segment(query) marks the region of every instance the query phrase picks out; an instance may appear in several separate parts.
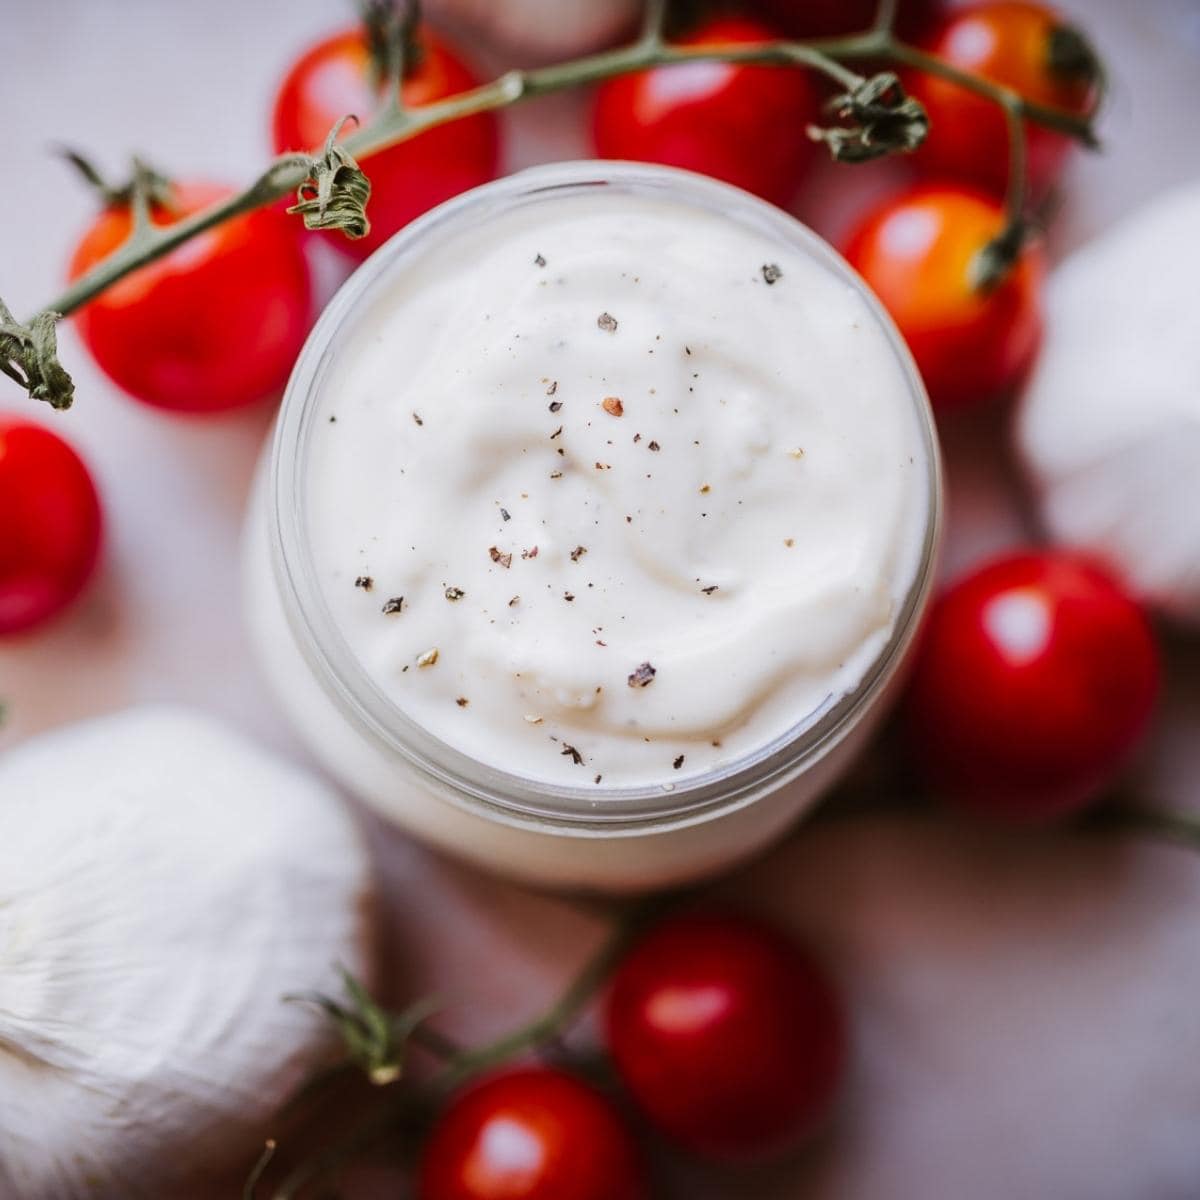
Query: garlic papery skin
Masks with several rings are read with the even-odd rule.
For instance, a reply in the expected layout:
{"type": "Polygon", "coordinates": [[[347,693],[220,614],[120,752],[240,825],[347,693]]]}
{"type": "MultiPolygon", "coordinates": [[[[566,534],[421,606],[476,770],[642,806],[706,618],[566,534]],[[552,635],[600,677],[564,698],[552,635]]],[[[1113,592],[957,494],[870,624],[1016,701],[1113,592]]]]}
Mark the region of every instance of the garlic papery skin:
{"type": "Polygon", "coordinates": [[[463,33],[469,32],[520,58],[534,61],[578,55],[610,45],[624,34],[631,34],[637,29],[637,18],[642,6],[640,0],[426,0],[425,9],[431,17],[442,20],[463,33]]]}
{"type": "Polygon", "coordinates": [[[1051,277],[1046,298],[1046,339],[1041,358],[1018,412],[1017,439],[1047,531],[1056,539],[1107,560],[1138,596],[1177,618],[1200,622],[1200,327],[1196,297],[1200,271],[1200,185],[1198,181],[1171,190],[1068,258],[1051,277]]]}
{"type": "Polygon", "coordinates": [[[284,994],[308,990],[339,991],[335,962],[362,976],[369,969],[370,871],[368,856],[353,818],[329,787],[265,753],[207,718],[175,707],[137,709],[64,729],[22,744],[0,757],[0,1199],[63,1200],[218,1194],[202,1182],[252,1159],[273,1113],[331,1050],[326,1023],[308,1007],[282,1002],[284,994]]]}

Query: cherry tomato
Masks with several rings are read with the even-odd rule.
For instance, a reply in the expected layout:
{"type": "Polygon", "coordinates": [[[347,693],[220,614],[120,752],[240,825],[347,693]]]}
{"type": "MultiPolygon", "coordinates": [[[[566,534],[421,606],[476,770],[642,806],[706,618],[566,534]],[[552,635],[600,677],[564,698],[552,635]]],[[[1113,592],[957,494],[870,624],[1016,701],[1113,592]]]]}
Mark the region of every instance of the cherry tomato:
{"type": "MultiPolygon", "coordinates": [[[[1021,0],[1001,0],[952,12],[921,39],[923,48],[962,70],[1013,88],[1029,100],[1077,115],[1087,114],[1096,100],[1098,68],[1085,41],[1051,8],[1021,0]]],[[[1000,106],[945,79],[922,73],[912,73],[904,79],[909,91],[925,105],[930,119],[929,135],[912,162],[928,173],[970,180],[1002,195],[1010,173],[1007,121],[1000,106]]],[[[1067,136],[1027,121],[1028,181],[1031,194],[1042,196],[1059,176],[1072,144],[1067,136]]]]}
{"type": "MultiPolygon", "coordinates": [[[[810,77],[800,69],[692,61],[615,78],[599,86],[593,118],[594,143],[601,157],[662,163],[703,173],[736,185],[781,205],[789,201],[816,149],[806,134],[806,127],[818,114],[819,103],[810,77]]],[[[769,41],[777,35],[766,26],[748,18],[732,16],[713,19],[679,42],[691,46],[769,41]]]]}
{"type": "MultiPolygon", "coordinates": [[[[275,207],[238,216],[192,239],[163,258],[140,268],[88,303],[76,316],[79,332],[100,367],[130,395],[155,407],[201,414],[245,406],[281,391],[309,329],[313,309],[309,273],[294,220],[275,207]]],[[[128,205],[113,205],[101,213],[76,248],[68,270],[73,280],[118,247],[130,233],[131,217],[128,205]]],[[[156,204],[151,213],[155,225],[172,224],[232,194],[229,188],[192,182],[172,187],[170,208],[156,204]]]]}
{"type": "Polygon", "coordinates": [[[1143,612],[1100,567],[1065,552],[1049,551],[1002,558],[983,566],[947,589],[931,610],[912,679],[907,707],[914,748],[932,783],[950,799],[999,816],[1026,819],[1052,817],[1075,810],[1097,794],[1142,736],[1150,719],[1160,681],[1156,644],[1143,612]]]}
{"type": "Polygon", "coordinates": [[[627,956],[615,974],[605,1013],[608,1046],[618,1071],[637,1104],[663,1132],[693,1152],[718,1159],[743,1160],[781,1151],[810,1131],[828,1109],[841,1076],[845,1055],[845,1029],[840,1006],[825,976],[807,954],[780,933],[756,921],[724,914],[691,914],[668,919],[647,934],[627,956]]]}
{"type": "Polygon", "coordinates": [[[93,573],[98,558],[102,524],[100,504],[89,471],[73,449],[46,427],[10,417],[0,419],[0,636],[27,630],[55,616],[79,595],[93,573]]]}
{"type": "Polygon", "coordinates": [[[426,1147],[420,1169],[418,1193],[420,1200],[648,1200],[649,1192],[637,1147],[616,1110],[602,1094],[569,1074],[540,1066],[507,1070],[467,1089],[452,1101],[435,1126],[426,1147]]]}
{"type": "MultiPolygon", "coordinates": [[[[879,5],[878,0],[759,0],[759,8],[788,36],[798,38],[841,36],[865,31],[873,25],[879,5]]],[[[902,36],[911,38],[928,26],[940,5],[938,0],[899,0],[896,18],[896,30],[902,36]]]]}
{"type": "Polygon", "coordinates": [[[989,196],[955,184],[925,184],[885,200],[853,229],[845,245],[845,256],[884,303],[908,343],[935,407],[944,411],[1013,391],[1033,363],[1041,338],[1041,285],[1045,269],[1041,249],[1028,245],[1000,284],[984,290],[973,281],[972,268],[980,252],[1004,227],[1001,203],[989,196]]]}
{"type": "MultiPolygon", "coordinates": [[[[367,236],[354,242],[337,233],[337,245],[356,257],[366,257],[412,219],[456,195],[495,178],[499,154],[498,124],[493,114],[483,113],[439,127],[360,160],[373,185],[367,211],[372,226],[367,236]]],[[[276,152],[310,151],[321,146],[338,120],[351,113],[364,120],[380,105],[381,94],[372,82],[370,49],[363,30],[357,29],[335,35],[313,46],[292,65],[276,96],[273,114],[273,136],[276,152]]],[[[418,52],[403,81],[402,93],[404,104],[414,108],[475,87],[479,81],[445,42],[423,27],[418,32],[418,52]]]]}

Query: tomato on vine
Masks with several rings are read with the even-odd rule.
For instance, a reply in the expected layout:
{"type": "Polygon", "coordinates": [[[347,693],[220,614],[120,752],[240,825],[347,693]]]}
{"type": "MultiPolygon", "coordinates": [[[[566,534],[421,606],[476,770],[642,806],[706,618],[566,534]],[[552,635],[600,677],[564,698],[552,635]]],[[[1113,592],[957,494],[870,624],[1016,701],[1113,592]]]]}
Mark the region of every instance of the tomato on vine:
{"type": "MultiPolygon", "coordinates": [[[[276,207],[247,212],[221,223],[159,259],[138,268],[85,304],[76,318],[78,331],[100,367],[125,391],[149,405],[182,412],[205,413],[243,407],[281,392],[308,331],[313,311],[309,270],[293,220],[276,207]]],[[[131,234],[132,218],[129,202],[113,202],[101,212],[76,247],[68,272],[73,281],[118,248],[131,234]]],[[[153,224],[167,227],[229,196],[233,189],[204,183],[171,184],[165,198],[152,204],[150,214],[153,224]]]]}
{"type": "Polygon", "coordinates": [[[996,816],[1022,820],[1059,816],[1086,805],[1111,778],[1146,731],[1158,691],[1160,670],[1155,638],[1141,609],[1101,567],[1067,552],[1043,550],[994,560],[954,583],[933,605],[921,642],[907,700],[908,724],[917,758],[934,786],[949,799],[996,816]]]}
{"type": "MultiPolygon", "coordinates": [[[[1009,87],[1026,99],[1079,117],[1091,112],[1097,100],[1100,70],[1096,56],[1082,35],[1051,8],[1024,0],[996,0],[951,12],[919,41],[922,48],[961,70],[1009,87]]],[[[913,71],[904,78],[909,91],[925,106],[931,122],[926,141],[913,157],[914,165],[930,174],[965,179],[1003,195],[1009,176],[1009,137],[1005,112],[993,101],[970,92],[951,80],[913,71]]],[[[1043,195],[1058,178],[1071,148],[1071,139],[1063,133],[1026,121],[1027,185],[1034,197],[1043,195]]]]}
{"type": "Polygon", "coordinates": [[[816,961],[782,933],[757,921],[732,915],[700,913],[669,918],[647,933],[630,951],[615,973],[605,1010],[606,1041],[616,1067],[635,1102],[659,1129],[689,1150],[715,1159],[744,1160],[776,1153],[811,1132],[829,1108],[842,1075],[846,1053],[845,1024],[839,1000],[816,961]]]}
{"type": "MultiPolygon", "coordinates": [[[[498,170],[499,140],[497,119],[490,113],[479,113],[433,129],[361,159],[360,164],[373,185],[367,211],[372,228],[365,238],[351,241],[337,234],[336,244],[357,257],[365,257],[417,216],[456,195],[493,179],[498,170]]],[[[324,143],[331,128],[349,113],[365,120],[383,101],[367,32],[360,28],[333,35],[311,47],[292,66],[276,94],[272,122],[274,146],[277,152],[312,152],[324,143]]],[[[404,105],[415,108],[476,87],[479,81],[451,47],[431,30],[419,25],[408,56],[401,91],[404,105]]]]}
{"type": "MultiPolygon", "coordinates": [[[[741,187],[777,204],[787,204],[800,183],[816,149],[804,131],[819,113],[819,97],[808,74],[798,69],[699,61],[659,67],[611,79],[599,86],[593,116],[594,145],[600,157],[660,163],[693,170],[741,187]]],[[[683,46],[768,42],[777,35],[767,26],[746,16],[731,15],[713,18],[677,41],[683,46]]]]}
{"type": "Polygon", "coordinates": [[[884,200],[861,220],[846,239],[844,254],[890,312],[911,350],[935,409],[943,412],[1012,392],[1032,366],[1041,338],[1041,285],[1045,270],[1041,248],[1028,243],[996,284],[982,283],[983,251],[1006,227],[1003,206],[994,198],[960,184],[923,184],[884,200]]]}
{"type": "Polygon", "coordinates": [[[510,1068],[466,1088],[438,1118],[423,1152],[417,1191],[420,1200],[649,1200],[650,1192],[637,1146],[614,1107],[600,1092],[570,1074],[545,1067],[510,1068]]]}
{"type": "Polygon", "coordinates": [[[47,427],[12,417],[0,418],[0,636],[30,630],[56,616],[80,595],[93,573],[99,556],[102,520],[100,502],[88,469],[72,448],[47,427]]]}

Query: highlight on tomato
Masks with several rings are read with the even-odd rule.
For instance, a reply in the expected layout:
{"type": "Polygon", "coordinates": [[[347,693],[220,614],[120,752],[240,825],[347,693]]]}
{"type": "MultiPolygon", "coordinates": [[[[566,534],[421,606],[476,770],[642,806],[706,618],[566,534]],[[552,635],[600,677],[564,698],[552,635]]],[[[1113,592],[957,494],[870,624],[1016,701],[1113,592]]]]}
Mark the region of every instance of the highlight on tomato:
{"type": "MultiPolygon", "coordinates": [[[[411,220],[454,196],[494,179],[499,166],[499,126],[494,113],[481,113],[436,127],[378,152],[362,156],[359,164],[373,185],[367,211],[371,227],[364,239],[350,240],[337,233],[331,234],[339,248],[358,258],[366,257],[411,220]]],[[[366,28],[360,27],[340,32],[313,45],[292,64],[276,95],[272,115],[272,137],[276,152],[311,152],[321,146],[336,123],[351,113],[364,123],[386,98],[366,28]]],[[[405,106],[416,108],[473,88],[480,82],[456,50],[442,37],[420,24],[406,55],[401,95],[405,106]]],[[[348,136],[355,128],[351,122],[341,136],[348,136]]]]}
{"type": "MultiPolygon", "coordinates": [[[[810,74],[800,69],[698,61],[666,66],[609,79],[598,87],[593,115],[593,142],[600,157],[660,163],[699,172],[735,185],[782,206],[792,198],[817,150],[805,130],[819,116],[820,98],[810,74]]],[[[674,41],[685,46],[764,42],[779,36],[769,25],[737,14],[714,17],[674,41]]]]}
{"type": "MultiPolygon", "coordinates": [[[[919,40],[920,47],[963,71],[1012,88],[1028,100],[1077,116],[1089,115],[1097,102],[1101,72],[1097,57],[1083,35],[1053,8],[1024,0],[996,0],[950,11],[919,40]]],[[[925,174],[969,180],[1002,196],[1009,180],[1009,128],[1003,109],[989,98],[975,94],[952,81],[918,71],[905,73],[905,86],[926,108],[931,125],[925,142],[911,159],[925,174]]],[[[1058,180],[1073,146],[1070,136],[1026,120],[1027,186],[1032,197],[1041,198],[1058,180]]]]}
{"type": "Polygon", "coordinates": [[[510,1067],[469,1086],[454,1098],[434,1123],[419,1166],[416,1196],[423,1200],[650,1200],[650,1189],[639,1151],[619,1112],[602,1093],[572,1074],[546,1066],[510,1067]]]}
{"type": "Polygon", "coordinates": [[[1102,566],[1065,550],[1021,552],[987,562],[953,583],[933,605],[922,637],[906,701],[907,726],[916,759],[937,792],[960,805],[1001,818],[1023,821],[1058,817],[1080,809],[1109,785],[1149,727],[1159,689],[1160,663],[1155,638],[1143,610],[1102,566]]]}
{"type": "Polygon", "coordinates": [[[945,413],[1013,392],[1033,366],[1042,333],[1041,291],[1045,270],[1044,254],[1036,243],[1027,243],[997,283],[983,280],[986,247],[1006,228],[1003,204],[987,194],[957,183],[926,183],[883,199],[852,228],[844,244],[845,256],[887,308],[911,350],[935,409],[945,413]]]}
{"type": "Polygon", "coordinates": [[[777,1155],[813,1133],[828,1114],[844,1072],[847,1040],[845,1016],[835,989],[814,956],[782,932],[758,920],[728,913],[696,912],[668,918],[647,932],[616,968],[604,1013],[607,1046],[618,1072],[635,1103],[656,1128],[689,1151],[715,1160],[746,1161],[777,1155]]]}
{"type": "MultiPolygon", "coordinates": [[[[128,394],[154,407],[197,414],[241,408],[281,393],[308,332],[313,314],[312,288],[298,224],[277,206],[246,212],[205,231],[165,256],[140,267],[89,301],[75,316],[76,327],[99,367],[128,394]]],[[[128,200],[114,200],[107,204],[77,244],[68,270],[74,280],[117,249],[130,235],[133,219],[128,200]]],[[[153,224],[168,227],[233,194],[233,188],[202,182],[165,183],[149,208],[153,224]]]]}

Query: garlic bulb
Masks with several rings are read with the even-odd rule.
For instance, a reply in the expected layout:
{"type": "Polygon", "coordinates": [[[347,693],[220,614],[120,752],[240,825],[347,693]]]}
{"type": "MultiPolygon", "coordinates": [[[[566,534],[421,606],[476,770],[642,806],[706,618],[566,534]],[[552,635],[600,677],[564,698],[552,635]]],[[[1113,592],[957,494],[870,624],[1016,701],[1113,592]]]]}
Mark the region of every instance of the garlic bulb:
{"type": "Polygon", "coordinates": [[[1169,192],[1069,258],[1050,279],[1046,307],[1047,336],[1040,362],[1019,410],[1017,436],[1048,530],[1056,539],[1099,555],[1121,574],[1135,593],[1173,615],[1200,622],[1200,322],[1195,293],[1200,275],[1200,184],[1199,180],[1169,192]]]}
{"type": "Polygon", "coordinates": [[[522,57],[538,59],[576,55],[610,44],[625,33],[634,31],[641,0],[427,0],[425,7],[428,12],[522,57]]]}
{"type": "Polygon", "coordinates": [[[369,864],[354,822],[329,789],[203,717],[179,709],[146,707],[65,729],[16,747],[0,759],[0,1196],[7,1200],[61,1200],[177,1196],[250,1155],[272,1113],[330,1048],[321,1017],[280,997],[301,989],[337,990],[334,962],[361,973],[366,964],[369,864]]]}

